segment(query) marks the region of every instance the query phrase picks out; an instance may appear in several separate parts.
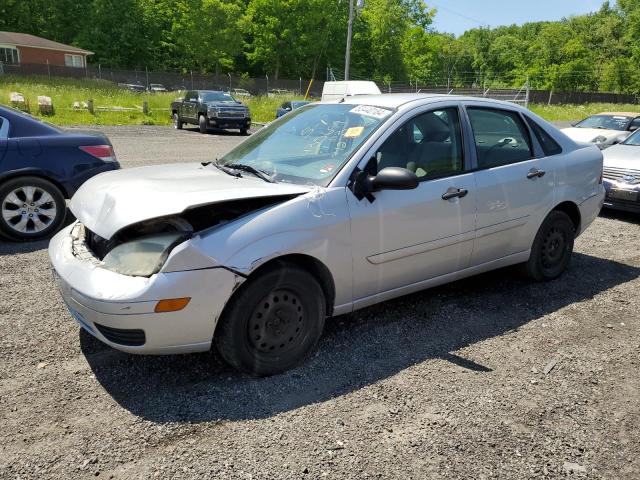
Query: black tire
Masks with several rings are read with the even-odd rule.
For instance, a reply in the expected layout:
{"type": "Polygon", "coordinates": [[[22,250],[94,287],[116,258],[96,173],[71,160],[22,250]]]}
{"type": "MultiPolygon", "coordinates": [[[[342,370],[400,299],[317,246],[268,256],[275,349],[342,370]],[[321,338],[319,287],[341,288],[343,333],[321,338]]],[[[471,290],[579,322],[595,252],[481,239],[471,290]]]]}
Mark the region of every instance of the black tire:
{"type": "Polygon", "coordinates": [[[209,125],[208,124],[208,120],[206,116],[201,114],[198,119],[198,124],[200,133],[207,133],[209,125]]]}
{"type": "Polygon", "coordinates": [[[173,115],[173,124],[175,129],[180,130],[183,128],[183,123],[180,119],[179,114],[176,112],[174,112],[173,115]]]}
{"type": "Polygon", "coordinates": [[[281,373],[298,365],[314,350],[323,330],[326,312],[325,299],[322,288],[314,277],[299,267],[281,264],[250,279],[240,288],[228,303],[218,325],[214,339],[217,350],[225,361],[238,370],[254,376],[268,376],[281,373]]]}
{"type": "Polygon", "coordinates": [[[560,211],[552,211],[543,222],[534,240],[529,260],[524,265],[524,271],[528,276],[536,281],[549,281],[557,278],[565,271],[569,264],[573,250],[576,231],[573,223],[568,215],[560,211]]]}
{"type": "Polygon", "coordinates": [[[246,128],[241,128],[240,130],[240,134],[244,136],[248,135],[248,129],[246,128]]]}
{"type": "Polygon", "coordinates": [[[65,198],[61,191],[53,183],[38,177],[28,177],[24,176],[12,179],[0,185],[0,233],[6,238],[16,241],[32,241],[47,238],[57,232],[62,226],[67,214],[65,198]],[[15,212],[15,216],[5,219],[5,213],[15,212]],[[27,196],[31,190],[32,202],[28,202],[27,196]],[[46,200],[45,193],[51,199],[45,203],[38,203],[46,200]],[[16,205],[16,199],[21,201],[16,205]]]}

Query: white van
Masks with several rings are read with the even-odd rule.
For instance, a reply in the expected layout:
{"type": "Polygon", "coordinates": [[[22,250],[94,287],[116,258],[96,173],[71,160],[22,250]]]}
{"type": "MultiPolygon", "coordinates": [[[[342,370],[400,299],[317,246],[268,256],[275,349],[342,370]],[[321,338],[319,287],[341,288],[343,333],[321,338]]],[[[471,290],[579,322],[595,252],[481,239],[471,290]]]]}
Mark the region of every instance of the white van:
{"type": "Polygon", "coordinates": [[[349,96],[359,95],[382,94],[375,82],[371,81],[329,81],[324,84],[321,101],[334,100],[339,100],[349,96]]]}

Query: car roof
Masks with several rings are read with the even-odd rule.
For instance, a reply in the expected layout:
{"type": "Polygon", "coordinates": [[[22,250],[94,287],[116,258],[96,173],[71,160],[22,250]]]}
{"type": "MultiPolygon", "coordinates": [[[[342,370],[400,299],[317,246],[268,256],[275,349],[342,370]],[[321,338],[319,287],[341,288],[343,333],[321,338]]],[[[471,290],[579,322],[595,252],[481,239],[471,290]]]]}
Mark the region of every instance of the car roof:
{"type": "Polygon", "coordinates": [[[499,105],[519,108],[518,104],[488,98],[441,94],[411,93],[389,93],[391,94],[361,95],[349,96],[342,100],[331,101],[326,103],[343,103],[357,105],[371,105],[390,108],[398,108],[404,105],[419,101],[429,103],[433,103],[445,100],[456,101],[469,101],[486,103],[498,106],[499,105]]]}
{"type": "Polygon", "coordinates": [[[640,113],[634,112],[602,112],[595,115],[605,115],[616,116],[635,117],[640,116],[640,113]]]}

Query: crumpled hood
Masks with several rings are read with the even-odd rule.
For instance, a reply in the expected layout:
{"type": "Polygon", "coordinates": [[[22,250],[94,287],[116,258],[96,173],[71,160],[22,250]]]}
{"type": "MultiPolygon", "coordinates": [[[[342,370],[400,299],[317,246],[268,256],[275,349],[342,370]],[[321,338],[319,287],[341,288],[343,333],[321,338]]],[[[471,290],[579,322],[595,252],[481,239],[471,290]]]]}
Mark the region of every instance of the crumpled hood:
{"type": "Polygon", "coordinates": [[[570,127],[572,128],[568,128],[562,129],[562,132],[568,136],[573,140],[577,142],[584,142],[588,143],[593,142],[595,138],[602,136],[607,138],[607,141],[619,137],[622,139],[626,137],[629,133],[624,131],[616,130],[570,127]]]}
{"type": "Polygon", "coordinates": [[[604,161],[604,168],[614,168],[634,170],[640,171],[640,146],[618,144],[620,145],[615,145],[603,151],[604,161]]]}
{"type": "Polygon", "coordinates": [[[291,195],[308,193],[313,187],[280,183],[269,183],[243,172],[243,178],[232,177],[212,166],[204,166],[199,163],[188,163],[134,168],[103,173],[92,178],[83,184],[70,201],[70,209],[79,221],[92,231],[105,239],[109,239],[123,227],[145,220],[180,213],[189,208],[231,200],[291,195]]]}

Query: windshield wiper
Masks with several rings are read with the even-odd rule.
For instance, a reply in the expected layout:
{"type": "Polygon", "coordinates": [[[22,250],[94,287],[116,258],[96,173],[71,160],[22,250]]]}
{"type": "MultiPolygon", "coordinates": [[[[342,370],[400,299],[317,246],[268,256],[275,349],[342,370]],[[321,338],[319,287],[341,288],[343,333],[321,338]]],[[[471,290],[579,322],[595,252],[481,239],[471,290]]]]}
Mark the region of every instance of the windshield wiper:
{"type": "MultiPolygon", "coordinates": [[[[212,165],[227,174],[236,177],[242,177],[242,176],[239,172],[225,166],[219,163],[217,159],[214,161],[209,163],[212,165]]],[[[203,163],[203,165],[205,165],[206,166],[207,165],[203,163]]]]}
{"type": "Polygon", "coordinates": [[[276,183],[276,181],[269,175],[267,173],[257,169],[250,165],[237,163],[232,164],[228,164],[223,166],[222,165],[218,168],[222,168],[221,167],[234,170],[238,170],[250,173],[258,177],[267,182],[272,183],[276,183]]]}

